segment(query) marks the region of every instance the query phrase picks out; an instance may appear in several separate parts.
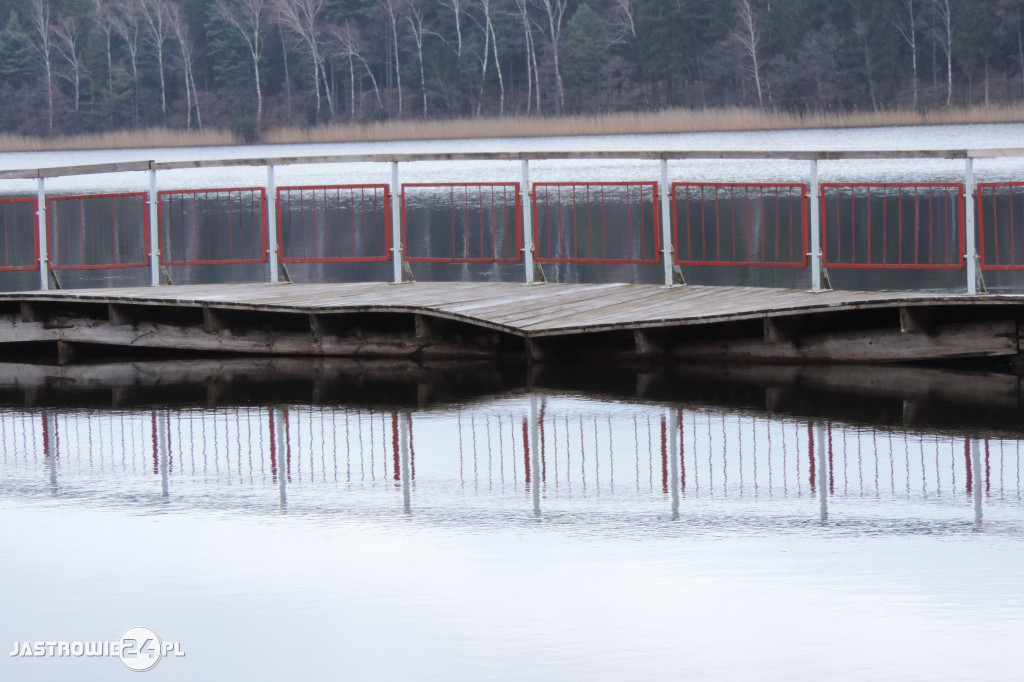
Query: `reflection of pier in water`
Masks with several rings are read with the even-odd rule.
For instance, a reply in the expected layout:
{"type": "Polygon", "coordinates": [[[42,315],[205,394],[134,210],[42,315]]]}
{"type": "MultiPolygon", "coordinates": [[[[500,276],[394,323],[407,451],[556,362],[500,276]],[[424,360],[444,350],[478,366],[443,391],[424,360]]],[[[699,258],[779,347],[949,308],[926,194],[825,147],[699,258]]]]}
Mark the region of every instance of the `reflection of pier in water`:
{"type": "Polygon", "coordinates": [[[221,506],[311,503],[321,508],[343,503],[347,492],[360,493],[360,505],[399,504],[382,490],[400,490],[406,512],[443,503],[461,505],[475,497],[508,509],[523,509],[565,511],[606,500],[613,510],[622,501],[685,509],[688,501],[730,500],[734,502],[812,501],[815,515],[826,520],[831,502],[869,500],[964,509],[973,504],[980,523],[982,504],[1021,503],[1021,441],[1013,436],[977,438],[768,416],[738,411],[625,403],[538,394],[495,399],[486,403],[435,410],[372,409],[326,406],[240,407],[100,411],[8,408],[0,412],[1,462],[7,489],[89,496],[101,488],[127,500],[161,497],[221,506]]]}

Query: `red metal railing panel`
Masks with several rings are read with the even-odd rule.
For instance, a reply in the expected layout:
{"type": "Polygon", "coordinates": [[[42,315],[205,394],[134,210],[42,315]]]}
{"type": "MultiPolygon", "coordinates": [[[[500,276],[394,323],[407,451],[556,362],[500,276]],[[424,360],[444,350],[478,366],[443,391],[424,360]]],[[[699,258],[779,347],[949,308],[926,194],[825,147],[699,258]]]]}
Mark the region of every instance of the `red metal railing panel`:
{"type": "Polygon", "coordinates": [[[165,265],[241,264],[266,262],[268,242],[266,211],[266,194],[264,188],[226,188],[216,189],[163,191],[159,193],[159,215],[161,259],[165,265]]]}
{"type": "Polygon", "coordinates": [[[673,238],[675,242],[675,263],[682,265],[763,266],[805,266],[807,262],[808,220],[807,200],[808,188],[804,184],[758,183],[673,183],[672,191],[673,238]]]}
{"type": "Polygon", "coordinates": [[[61,270],[142,267],[149,264],[149,232],[147,228],[147,196],[144,192],[56,197],[47,199],[47,255],[49,267],[55,270],[61,270]]]}
{"type": "Polygon", "coordinates": [[[1024,234],[1016,234],[1017,231],[1024,230],[1024,182],[1006,182],[1002,183],[979,183],[977,187],[977,206],[980,262],[983,269],[994,270],[1007,270],[1024,269],[1024,234]]]}
{"type": "Polygon", "coordinates": [[[965,211],[964,185],[955,183],[823,183],[821,201],[823,264],[829,267],[840,268],[958,269],[964,267],[965,211]]]}
{"type": "Polygon", "coordinates": [[[390,193],[387,185],[337,185],[333,186],[312,186],[280,187],[277,192],[278,240],[282,261],[296,263],[362,262],[386,261],[391,258],[391,238],[390,193]]]}
{"type": "Polygon", "coordinates": [[[537,262],[649,264],[660,262],[661,239],[659,213],[657,203],[657,182],[569,182],[565,183],[534,183],[533,188],[534,243],[537,262]]]}
{"type": "Polygon", "coordinates": [[[402,185],[402,227],[403,257],[412,262],[482,263],[517,262],[522,258],[521,195],[519,183],[411,183],[402,185]]]}
{"type": "Polygon", "coordinates": [[[36,198],[9,198],[0,200],[0,271],[36,270],[39,266],[39,248],[36,216],[37,202],[36,198]]]}

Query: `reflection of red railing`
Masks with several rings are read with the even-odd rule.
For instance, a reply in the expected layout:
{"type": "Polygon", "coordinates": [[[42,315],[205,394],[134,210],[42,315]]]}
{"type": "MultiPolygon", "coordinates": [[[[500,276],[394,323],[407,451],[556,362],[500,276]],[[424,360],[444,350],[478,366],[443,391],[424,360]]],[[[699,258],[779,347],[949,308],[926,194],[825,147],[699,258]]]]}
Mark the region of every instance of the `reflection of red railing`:
{"type": "Polygon", "coordinates": [[[278,189],[278,236],[282,261],[299,263],[362,262],[390,260],[391,238],[390,196],[388,185],[339,185],[324,186],[282,187],[278,189]]]}
{"type": "Polygon", "coordinates": [[[232,188],[222,189],[164,191],[159,193],[159,219],[162,262],[167,265],[191,265],[261,263],[267,261],[267,245],[266,196],[264,188],[232,188]]]}
{"type": "Polygon", "coordinates": [[[654,264],[660,261],[661,240],[659,230],[660,222],[656,204],[657,182],[594,182],[590,183],[535,183],[533,203],[534,240],[537,262],[654,264]]]}
{"type": "Polygon", "coordinates": [[[820,209],[823,240],[823,264],[836,268],[954,269],[963,267],[965,228],[964,185],[952,183],[823,183],[820,209]]]}
{"type": "Polygon", "coordinates": [[[685,265],[805,266],[807,258],[807,186],[800,184],[682,183],[673,183],[672,188],[672,215],[675,245],[675,263],[685,265]]]}
{"type": "Polygon", "coordinates": [[[146,193],[123,193],[58,197],[47,199],[47,256],[50,269],[90,269],[140,267],[148,265],[149,235],[146,225],[147,197],[146,193]]]}
{"type": "Polygon", "coordinates": [[[978,209],[979,250],[981,265],[984,269],[997,270],[1024,269],[1024,236],[1016,237],[1015,232],[1024,226],[1024,182],[1008,182],[1004,183],[979,183],[977,187],[978,209]]]}
{"type": "Polygon", "coordinates": [[[0,271],[33,270],[38,268],[39,248],[37,226],[35,218],[37,201],[33,198],[9,198],[0,200],[0,228],[2,232],[0,246],[0,271]]]}
{"type": "MultiPolygon", "coordinates": [[[[680,408],[668,412],[657,406],[612,407],[545,404],[533,425],[527,403],[467,405],[448,414],[322,406],[183,408],[157,411],[0,408],[0,473],[21,477],[30,465],[63,469],[70,475],[165,475],[217,482],[223,472],[234,472],[243,486],[284,481],[300,485],[354,481],[402,481],[406,462],[410,481],[417,479],[413,426],[424,436],[420,443],[430,456],[425,459],[427,479],[473,481],[496,485],[541,484],[557,496],[607,488],[614,498],[621,490],[667,494],[676,486],[696,496],[748,491],[785,496],[824,492],[829,495],[910,498],[913,490],[934,502],[934,493],[948,494],[954,506],[961,492],[1011,493],[1020,500],[1021,441],[1015,438],[978,440],[976,452],[962,435],[906,432],[828,422],[818,424],[766,416],[680,408]],[[408,427],[408,462],[402,460],[401,426],[408,427]],[[671,448],[674,428],[678,436],[678,448],[671,448]]],[[[178,487],[179,496],[194,486],[178,487]]]]}
{"type": "Polygon", "coordinates": [[[476,262],[480,263],[517,262],[521,259],[522,240],[520,187],[518,183],[461,183],[451,184],[411,183],[402,186],[402,234],[404,259],[413,262],[476,262]],[[410,225],[414,226],[413,236],[409,235],[410,225]]]}

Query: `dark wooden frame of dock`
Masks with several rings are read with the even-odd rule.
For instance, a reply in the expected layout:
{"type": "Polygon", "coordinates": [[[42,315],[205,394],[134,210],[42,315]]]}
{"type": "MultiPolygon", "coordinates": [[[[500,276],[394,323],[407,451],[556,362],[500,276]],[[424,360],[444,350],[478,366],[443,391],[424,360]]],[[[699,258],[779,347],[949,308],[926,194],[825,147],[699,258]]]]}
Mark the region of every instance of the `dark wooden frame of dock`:
{"type": "Polygon", "coordinates": [[[596,360],[633,362],[878,363],[1004,356],[1020,363],[1024,296],[832,291],[820,292],[742,287],[665,287],[653,285],[465,283],[460,282],[388,284],[197,285],[170,287],[0,294],[0,345],[68,363],[97,353],[130,357],[133,350],[151,355],[216,354],[492,359],[550,362],[596,360]]]}

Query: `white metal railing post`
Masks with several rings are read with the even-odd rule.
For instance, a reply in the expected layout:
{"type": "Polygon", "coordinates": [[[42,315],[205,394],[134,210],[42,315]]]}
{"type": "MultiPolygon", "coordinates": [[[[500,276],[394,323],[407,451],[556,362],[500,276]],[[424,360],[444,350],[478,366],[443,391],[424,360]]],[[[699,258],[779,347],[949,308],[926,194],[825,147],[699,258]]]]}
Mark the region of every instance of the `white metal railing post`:
{"type": "Polygon", "coordinates": [[[49,268],[46,195],[45,188],[45,180],[42,176],[37,181],[37,222],[40,290],[49,290],[49,268]]]}
{"type": "Polygon", "coordinates": [[[393,262],[393,283],[398,284],[403,282],[402,247],[402,231],[401,188],[397,161],[390,161],[391,171],[391,227],[393,262]]]}
{"type": "Polygon", "coordinates": [[[978,294],[978,288],[977,236],[975,214],[975,189],[973,166],[973,160],[969,156],[965,161],[965,254],[967,285],[967,291],[971,294],[978,294]]]}
{"type": "Polygon", "coordinates": [[[663,245],[664,286],[673,286],[673,251],[671,217],[670,191],[667,159],[660,159],[661,209],[661,237],[663,245]]]}
{"type": "Polygon", "coordinates": [[[522,196],[521,203],[523,239],[523,260],[525,272],[525,283],[530,284],[534,283],[534,268],[533,217],[532,213],[533,205],[533,194],[530,182],[529,160],[522,160],[521,164],[522,172],[522,196]]]}
{"type": "Polygon", "coordinates": [[[150,248],[149,258],[150,262],[150,279],[151,286],[160,286],[160,255],[158,199],[156,171],[151,168],[148,172],[149,178],[148,205],[148,228],[150,248]]]}
{"type": "Polygon", "coordinates": [[[266,202],[268,240],[269,283],[274,284],[279,283],[279,253],[277,219],[277,195],[274,165],[270,164],[267,168],[266,202]]]}
{"type": "Polygon", "coordinates": [[[820,187],[818,177],[818,163],[815,158],[809,161],[809,217],[810,245],[811,289],[816,292],[822,290],[822,262],[820,216],[820,187]]]}

